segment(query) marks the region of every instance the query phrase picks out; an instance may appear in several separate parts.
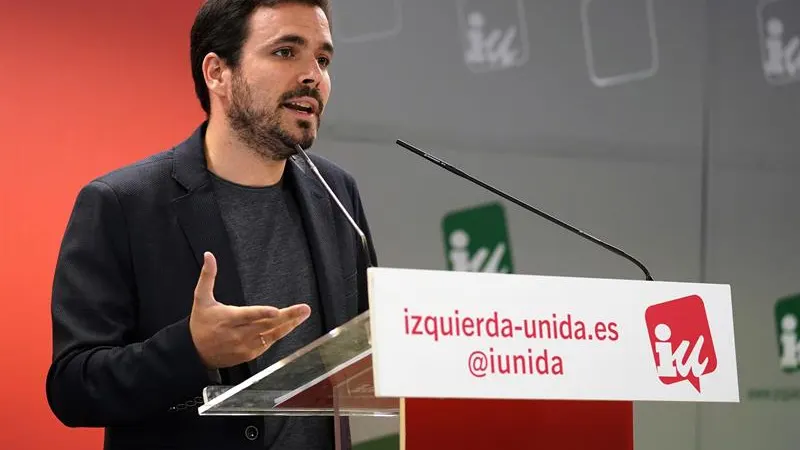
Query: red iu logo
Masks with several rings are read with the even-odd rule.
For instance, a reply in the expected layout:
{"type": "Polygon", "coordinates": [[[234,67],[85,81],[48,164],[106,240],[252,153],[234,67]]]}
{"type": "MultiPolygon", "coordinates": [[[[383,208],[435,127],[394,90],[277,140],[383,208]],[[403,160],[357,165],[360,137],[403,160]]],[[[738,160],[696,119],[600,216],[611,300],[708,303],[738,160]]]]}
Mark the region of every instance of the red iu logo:
{"type": "Polygon", "coordinates": [[[668,385],[686,380],[700,393],[700,377],[713,372],[717,365],[717,358],[703,301],[698,295],[692,295],[647,307],[645,317],[658,376],[661,382],[668,385]]]}

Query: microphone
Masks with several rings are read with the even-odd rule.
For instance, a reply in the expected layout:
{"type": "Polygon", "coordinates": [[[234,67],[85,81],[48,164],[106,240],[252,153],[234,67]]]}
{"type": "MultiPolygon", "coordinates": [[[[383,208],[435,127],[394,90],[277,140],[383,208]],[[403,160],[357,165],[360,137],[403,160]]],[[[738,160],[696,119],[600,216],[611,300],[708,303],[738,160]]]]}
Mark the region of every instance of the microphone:
{"type": "Polygon", "coordinates": [[[654,281],[648,270],[643,264],[633,257],[620,249],[609,244],[593,236],[526,203],[470,175],[446,162],[419,149],[401,140],[396,140],[397,144],[439,166],[446,170],[470,181],[521,207],[542,217],[616,254],[625,258],[637,266],[644,274],[647,281],[654,281]]]}
{"type": "Polygon", "coordinates": [[[368,244],[365,233],[358,226],[352,217],[347,211],[320,173],[310,158],[298,143],[295,147],[297,151],[303,158],[317,178],[325,188],[340,210],[348,220],[351,226],[355,231],[359,237],[361,242],[361,248],[366,264],[367,269],[374,266],[368,249],[368,244]]]}

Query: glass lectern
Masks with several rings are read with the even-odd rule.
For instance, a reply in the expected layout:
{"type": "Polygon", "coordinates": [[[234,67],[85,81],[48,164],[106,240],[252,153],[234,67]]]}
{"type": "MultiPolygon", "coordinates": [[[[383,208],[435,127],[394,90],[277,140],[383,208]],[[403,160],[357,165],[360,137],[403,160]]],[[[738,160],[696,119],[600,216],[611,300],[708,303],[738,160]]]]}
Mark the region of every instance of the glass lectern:
{"type": "Polygon", "coordinates": [[[337,449],[349,447],[349,433],[342,431],[341,418],[351,416],[377,416],[394,417],[399,415],[401,400],[393,398],[376,398],[374,394],[369,315],[367,311],[271,366],[263,370],[236,386],[209,386],[204,389],[204,405],[199,408],[200,415],[273,415],[334,416],[337,449]]]}

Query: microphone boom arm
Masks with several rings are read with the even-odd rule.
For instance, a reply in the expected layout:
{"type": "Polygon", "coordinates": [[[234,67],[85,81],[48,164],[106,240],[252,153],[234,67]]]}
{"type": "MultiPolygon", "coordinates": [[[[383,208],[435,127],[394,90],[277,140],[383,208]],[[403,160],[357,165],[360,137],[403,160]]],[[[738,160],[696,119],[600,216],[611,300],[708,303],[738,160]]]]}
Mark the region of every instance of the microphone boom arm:
{"type": "Polygon", "coordinates": [[[320,173],[307,154],[300,145],[296,145],[296,149],[327,191],[330,198],[334,200],[338,207],[350,223],[351,225],[358,235],[361,242],[361,247],[367,268],[373,267],[373,263],[369,253],[368,241],[365,234],[356,223],[352,217],[347,211],[320,173]]]}
{"type": "Polygon", "coordinates": [[[653,279],[647,268],[639,261],[622,250],[595,237],[559,219],[533,207],[522,201],[470,175],[446,162],[419,149],[401,140],[396,140],[397,144],[445,169],[482,187],[507,200],[523,208],[563,227],[576,234],[628,260],[634,264],[645,274],[646,280],[653,281],[653,279]]]}

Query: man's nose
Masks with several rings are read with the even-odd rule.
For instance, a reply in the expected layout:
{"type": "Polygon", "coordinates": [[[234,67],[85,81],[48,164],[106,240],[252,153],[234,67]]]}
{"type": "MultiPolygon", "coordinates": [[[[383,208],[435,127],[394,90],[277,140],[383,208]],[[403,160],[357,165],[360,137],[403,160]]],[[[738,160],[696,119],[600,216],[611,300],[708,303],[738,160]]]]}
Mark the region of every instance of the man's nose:
{"type": "Polygon", "coordinates": [[[315,61],[309,65],[308,69],[300,75],[300,83],[304,85],[318,85],[322,77],[320,68],[318,63],[315,61]]]}

